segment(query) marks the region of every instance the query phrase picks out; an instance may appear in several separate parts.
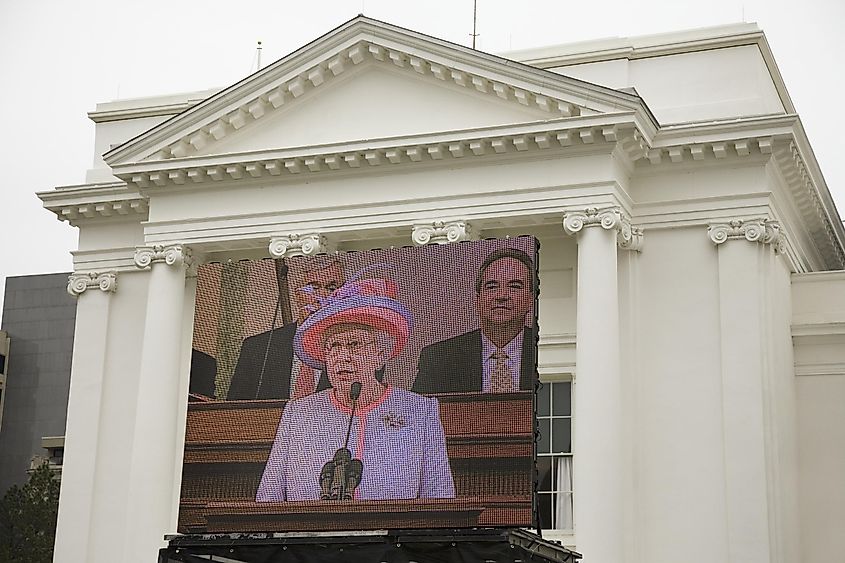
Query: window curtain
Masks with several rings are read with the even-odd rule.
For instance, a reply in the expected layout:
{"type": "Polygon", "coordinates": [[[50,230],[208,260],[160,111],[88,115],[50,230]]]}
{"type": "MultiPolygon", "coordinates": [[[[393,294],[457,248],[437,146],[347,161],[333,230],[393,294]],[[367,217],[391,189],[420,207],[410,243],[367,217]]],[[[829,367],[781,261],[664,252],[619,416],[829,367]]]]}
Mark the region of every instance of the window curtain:
{"type": "Polygon", "coordinates": [[[572,456],[562,456],[557,458],[557,480],[555,489],[557,490],[557,501],[555,511],[555,528],[565,530],[570,530],[574,529],[573,520],[573,493],[572,456]]]}

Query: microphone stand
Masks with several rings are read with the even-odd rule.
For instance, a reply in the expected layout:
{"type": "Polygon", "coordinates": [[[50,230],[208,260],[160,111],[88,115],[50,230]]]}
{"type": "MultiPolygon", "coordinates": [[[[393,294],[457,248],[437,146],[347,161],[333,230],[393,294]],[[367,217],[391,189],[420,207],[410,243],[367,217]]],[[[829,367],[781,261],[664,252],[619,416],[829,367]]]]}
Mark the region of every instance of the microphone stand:
{"type": "Polygon", "coordinates": [[[360,483],[363,470],[363,464],[361,460],[352,458],[351,452],[348,448],[348,441],[350,437],[352,424],[362,385],[358,382],[353,382],[350,391],[350,397],[352,404],[352,408],[343,447],[337,450],[332,459],[323,466],[319,478],[321,489],[321,500],[352,500],[355,490],[360,483]]]}

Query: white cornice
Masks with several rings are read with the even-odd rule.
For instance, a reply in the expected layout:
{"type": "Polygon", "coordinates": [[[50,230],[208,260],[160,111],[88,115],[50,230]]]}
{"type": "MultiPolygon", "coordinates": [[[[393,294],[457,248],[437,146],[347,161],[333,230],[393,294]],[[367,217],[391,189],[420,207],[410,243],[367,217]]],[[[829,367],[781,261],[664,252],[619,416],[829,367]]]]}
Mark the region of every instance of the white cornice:
{"type": "Polygon", "coordinates": [[[141,189],[183,185],[192,185],[208,182],[335,171],[425,162],[448,161],[506,154],[525,154],[552,149],[620,143],[634,161],[645,155],[647,140],[654,132],[649,123],[641,124],[633,112],[553,119],[516,125],[498,126],[436,133],[254,152],[148,161],[113,166],[114,174],[141,189]]]}
{"type": "Polygon", "coordinates": [[[96,109],[88,114],[91,120],[98,123],[119,120],[172,115],[178,114],[217,93],[221,89],[217,88],[201,91],[140,98],[122,99],[97,104],[96,109]]]}
{"type": "Polygon", "coordinates": [[[845,230],[823,177],[808,142],[800,121],[796,121],[795,134],[787,140],[775,145],[773,154],[781,173],[792,195],[794,203],[806,224],[816,246],[823,257],[828,268],[837,270],[845,268],[845,230]]]}
{"type": "Polygon", "coordinates": [[[126,216],[139,216],[146,219],[148,211],[148,203],[147,198],[141,195],[138,190],[122,182],[114,183],[59,187],[54,190],[41,192],[36,194],[42,201],[45,208],[56,214],[59,220],[70,222],[74,226],[87,219],[108,218],[126,216]]]}
{"type": "Polygon", "coordinates": [[[767,115],[719,120],[682,123],[662,125],[655,136],[654,146],[672,146],[697,142],[737,140],[754,137],[791,134],[798,120],[797,115],[793,114],[785,115],[767,115]]]}
{"type": "Polygon", "coordinates": [[[733,156],[742,157],[753,155],[771,155],[776,140],[789,139],[793,137],[798,119],[795,115],[778,115],[669,125],[660,127],[652,141],[646,162],[656,165],[666,162],[675,163],[714,159],[718,160],[733,156]]]}
{"type": "Polygon", "coordinates": [[[540,109],[553,118],[580,115],[585,107],[591,113],[636,111],[642,120],[656,122],[640,99],[636,96],[513,62],[362,17],[358,17],[330,33],[260,71],[105,154],[104,159],[112,166],[151,158],[168,159],[189,156],[230,134],[274,112],[315,88],[324,87],[340,74],[365,64],[382,64],[433,80],[445,81],[471,90],[479,95],[493,96],[516,104],[540,109]]]}

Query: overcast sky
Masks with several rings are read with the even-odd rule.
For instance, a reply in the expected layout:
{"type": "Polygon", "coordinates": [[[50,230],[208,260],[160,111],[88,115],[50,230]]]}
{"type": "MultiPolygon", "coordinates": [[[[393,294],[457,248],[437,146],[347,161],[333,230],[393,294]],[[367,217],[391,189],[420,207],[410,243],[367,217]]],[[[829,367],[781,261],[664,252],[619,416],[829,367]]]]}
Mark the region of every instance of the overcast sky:
{"type": "MultiPolygon", "coordinates": [[[[229,1],[159,0],[124,2],[117,0],[0,0],[0,106],[5,110],[0,150],[2,193],[0,204],[0,238],[3,242],[0,281],[7,276],[72,270],[69,251],[76,246],[77,231],[42,208],[34,192],[81,183],[93,159],[94,124],[86,116],[98,102],[227,86],[255,71],[255,41],[263,41],[263,65],[278,59],[360,13],[453,42],[469,45],[472,26],[472,0],[407,2],[392,0],[309,1],[305,2],[250,0],[229,1]]],[[[755,22],[764,30],[839,210],[845,210],[845,164],[838,135],[845,125],[842,110],[845,2],[838,0],[710,0],[706,2],[675,0],[609,0],[593,2],[538,0],[502,1],[478,0],[478,48],[491,53],[609,37],[625,37],[745,21],[755,22]]]]}

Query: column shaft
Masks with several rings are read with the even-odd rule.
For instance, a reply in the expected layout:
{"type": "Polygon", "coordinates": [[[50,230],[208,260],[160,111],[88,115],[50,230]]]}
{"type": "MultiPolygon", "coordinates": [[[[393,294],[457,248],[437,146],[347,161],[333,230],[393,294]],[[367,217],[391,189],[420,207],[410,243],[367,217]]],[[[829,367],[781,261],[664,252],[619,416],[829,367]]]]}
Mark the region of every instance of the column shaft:
{"type": "Polygon", "coordinates": [[[92,500],[94,496],[94,478],[98,447],[101,404],[109,321],[110,294],[98,289],[88,289],[78,297],[70,387],[65,438],[65,454],[62,471],[62,481],[56,537],[54,563],[89,561],[88,532],[92,518],[92,500]]]}
{"type": "Polygon", "coordinates": [[[185,291],[185,268],[179,264],[169,265],[163,262],[154,262],[151,267],[138,390],[136,400],[137,408],[128,495],[128,521],[122,562],[146,562],[154,559],[158,549],[164,545],[163,534],[175,532],[172,526],[174,488],[179,486],[174,481],[175,466],[181,444],[177,444],[179,420],[184,424],[184,412],[180,417],[180,375],[183,307],[185,291]]]}
{"type": "Polygon", "coordinates": [[[578,273],[574,439],[575,523],[577,550],[583,554],[585,563],[618,563],[624,561],[623,539],[621,388],[617,256],[617,231],[596,225],[584,228],[578,235],[578,273]]]}

